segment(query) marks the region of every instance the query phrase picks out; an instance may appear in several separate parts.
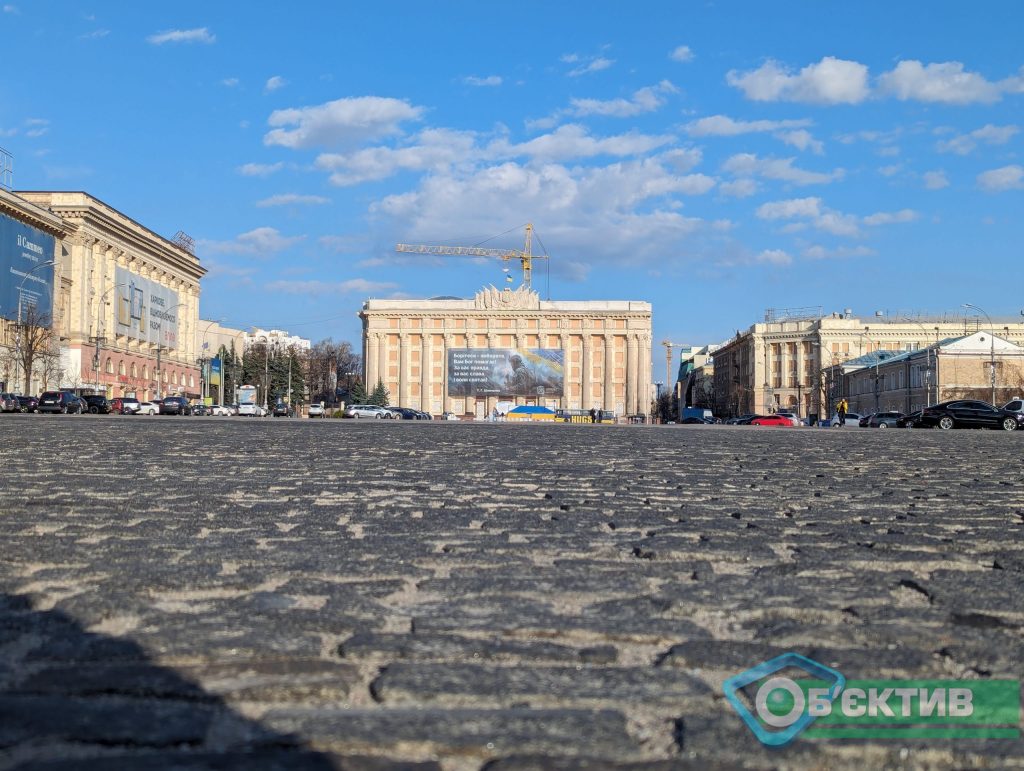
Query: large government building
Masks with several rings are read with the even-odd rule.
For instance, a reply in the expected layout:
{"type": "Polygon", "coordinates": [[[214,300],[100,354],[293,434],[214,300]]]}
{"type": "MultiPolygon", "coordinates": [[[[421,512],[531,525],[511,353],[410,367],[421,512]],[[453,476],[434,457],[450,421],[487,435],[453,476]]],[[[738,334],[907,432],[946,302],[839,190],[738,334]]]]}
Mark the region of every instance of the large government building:
{"type": "Polygon", "coordinates": [[[516,290],[487,287],[472,299],[440,298],[425,300],[367,300],[362,308],[364,377],[368,390],[381,382],[388,388],[391,404],[439,414],[444,411],[483,417],[495,410],[500,402],[584,410],[594,408],[614,411],[618,416],[642,414],[649,410],[651,383],[651,304],[639,301],[542,301],[537,293],[524,286],[516,290]]]}

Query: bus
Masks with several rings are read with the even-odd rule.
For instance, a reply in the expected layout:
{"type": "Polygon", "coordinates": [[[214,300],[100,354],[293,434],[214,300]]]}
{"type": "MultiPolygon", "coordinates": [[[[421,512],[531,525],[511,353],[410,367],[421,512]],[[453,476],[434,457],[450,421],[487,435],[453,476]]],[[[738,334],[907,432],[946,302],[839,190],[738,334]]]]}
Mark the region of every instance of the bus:
{"type": "MultiPolygon", "coordinates": [[[[595,421],[593,421],[589,410],[577,409],[557,409],[555,415],[554,422],[579,423],[590,423],[595,421]]],[[[614,424],[616,421],[614,412],[607,410],[597,410],[596,423],[614,424]]]]}
{"type": "Polygon", "coordinates": [[[251,385],[242,385],[237,387],[236,392],[236,402],[238,405],[238,416],[259,416],[261,411],[257,403],[257,386],[251,385]]]}

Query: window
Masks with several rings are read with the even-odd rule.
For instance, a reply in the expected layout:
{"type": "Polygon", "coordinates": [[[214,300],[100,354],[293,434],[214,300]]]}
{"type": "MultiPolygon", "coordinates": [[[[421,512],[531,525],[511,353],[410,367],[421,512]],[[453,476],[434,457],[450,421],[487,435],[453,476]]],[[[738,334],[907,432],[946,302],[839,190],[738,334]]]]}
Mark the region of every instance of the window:
{"type": "Polygon", "coordinates": [[[149,375],[148,366],[144,365],[142,371],[142,377],[147,380],[149,379],[149,375]]]}
{"type": "Polygon", "coordinates": [[[122,376],[126,375],[126,367],[125,363],[122,359],[118,365],[118,373],[122,376]]]}
{"type": "Polygon", "coordinates": [[[112,360],[109,356],[106,360],[104,371],[108,374],[113,374],[114,369],[113,368],[113,364],[112,360]]]}
{"type": "Polygon", "coordinates": [[[138,376],[138,372],[136,363],[133,362],[131,365],[131,377],[133,378],[137,378],[138,376]]]}

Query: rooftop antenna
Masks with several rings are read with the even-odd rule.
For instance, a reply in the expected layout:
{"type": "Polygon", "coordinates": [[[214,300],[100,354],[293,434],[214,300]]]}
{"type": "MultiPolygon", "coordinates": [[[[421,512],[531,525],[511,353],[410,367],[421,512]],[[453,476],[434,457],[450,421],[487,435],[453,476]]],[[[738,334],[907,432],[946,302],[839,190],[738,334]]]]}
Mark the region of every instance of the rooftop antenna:
{"type": "Polygon", "coordinates": [[[179,230],[171,241],[176,245],[191,255],[195,256],[195,242],[193,238],[183,231],[179,230]]]}

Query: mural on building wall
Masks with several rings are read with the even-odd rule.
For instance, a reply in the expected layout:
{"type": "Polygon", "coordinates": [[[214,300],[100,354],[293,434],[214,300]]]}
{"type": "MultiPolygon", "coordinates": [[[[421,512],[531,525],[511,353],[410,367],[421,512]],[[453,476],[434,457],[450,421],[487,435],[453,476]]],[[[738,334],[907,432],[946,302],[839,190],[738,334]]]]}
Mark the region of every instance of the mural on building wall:
{"type": "Polygon", "coordinates": [[[52,266],[38,267],[54,259],[55,251],[55,241],[54,237],[0,213],[0,274],[6,278],[0,281],[0,316],[10,319],[17,319],[20,312],[23,319],[27,309],[34,306],[37,310],[37,317],[48,317],[52,314],[54,270],[52,266]]]}
{"type": "Polygon", "coordinates": [[[562,349],[518,349],[489,348],[485,349],[448,349],[448,395],[453,397],[462,396],[485,396],[562,397],[564,387],[564,353],[562,349]]]}
{"type": "Polygon", "coordinates": [[[116,289],[117,305],[115,314],[117,333],[170,348],[176,348],[178,341],[178,314],[180,310],[177,292],[158,283],[134,274],[119,265],[116,270],[116,289]]]}

